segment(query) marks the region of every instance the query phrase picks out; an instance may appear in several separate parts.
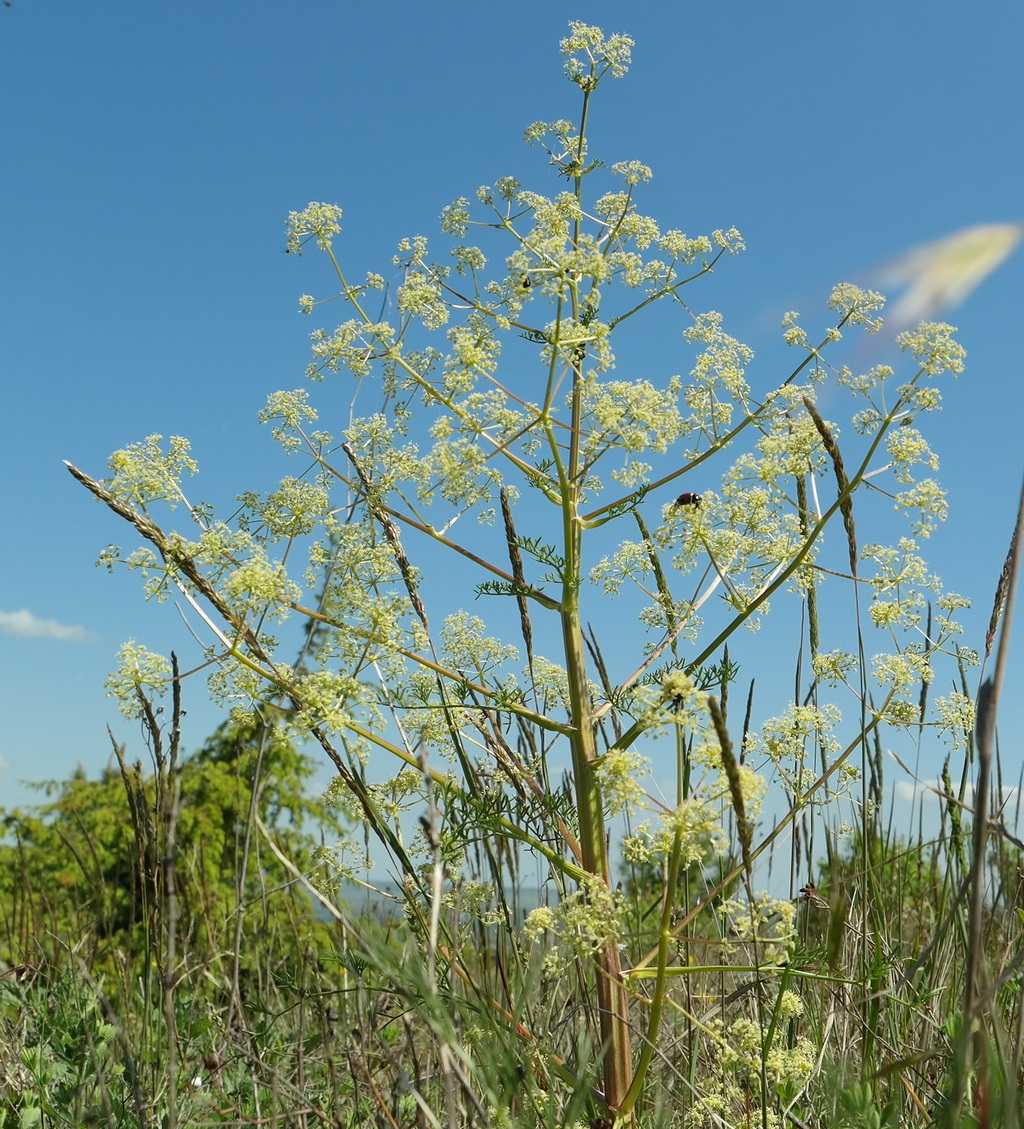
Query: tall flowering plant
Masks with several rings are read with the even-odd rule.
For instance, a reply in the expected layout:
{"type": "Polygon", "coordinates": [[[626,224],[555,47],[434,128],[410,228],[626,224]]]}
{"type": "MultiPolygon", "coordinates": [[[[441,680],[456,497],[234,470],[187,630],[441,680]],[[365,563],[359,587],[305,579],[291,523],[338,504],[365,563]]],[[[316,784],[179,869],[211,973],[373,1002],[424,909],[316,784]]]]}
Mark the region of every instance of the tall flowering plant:
{"type": "MultiPolygon", "coordinates": [[[[690,293],[744,242],[734,227],[692,237],[637,210],[651,170],[634,159],[607,164],[588,150],[588,122],[596,92],[628,69],[632,40],[575,22],[560,48],[581,102],[575,119],[531,124],[525,140],[545,154],[554,188],[542,194],[509,175],[442,210],[443,254],[418,235],[400,242],[390,273],[350,278],[338,249],[342,209],[314,202],[287,219],[288,251],[323,253],[336,279],[332,296],[299,301],[307,316],[343,307],[337,327],[313,331],[309,381],[350,380],[372,412],[323,421],[308,388],[273,393],[261,417],[296,467],[271,493],[246,493],[230,521],[188,501],[182,482],[197,470],[185,440],[152,438],[114,454],[106,481],[72,472],[143,535],[145,546],[127,556],[111,546],[102,559],[140,572],[150,597],[183,599],[205,635],[210,689],[219,700],[318,742],[338,772],[331,794],[372,837],[400,878],[407,915],[427,955],[431,990],[466,994],[522,1048],[537,1103],[566,1086],[619,1119],[629,1117],[647,1088],[674,983],[694,973],[675,957],[702,912],[754,967],[781,974],[794,934],[795,905],[757,890],[756,859],[783,827],[763,835],[757,816],[771,775],[790,795],[790,819],[848,786],[867,735],[880,725],[921,723],[915,695],[938,652],[955,653],[957,597],[943,594],[918,557],[917,544],[945,514],[942,490],[916,471],[936,464],[916,422],[940,403],[933,378],[963,367],[950,327],[927,323],[899,339],[910,366],[903,377],[884,364],[858,375],[827,360],[847,330],[877,330],[881,296],[844,283],[830,297],[831,323],[815,339],[788,313],[782,330],[797,362],[766,394],[754,395],[746,375],[754,354],[690,293]],[[731,634],[764,618],[773,595],[803,603],[814,691],[741,741],[726,710],[731,634]],[[483,974],[469,943],[480,926],[506,930],[509,960],[549,984],[570,984],[589,1033],[589,1057],[558,1045],[557,1025],[537,1026],[507,972],[483,974]],[[871,623],[891,640],[884,655],[823,649],[818,636],[817,589],[838,573],[864,588],[871,623]],[[651,316],[653,330],[674,318],[685,344],[687,375],[642,373],[619,349],[635,322],[651,316]],[[858,542],[854,502],[886,472],[890,489],[874,492],[910,516],[910,528],[895,548],[858,542]],[[625,816],[624,859],[661,875],[644,929],[632,927],[611,854],[612,824],[625,816]],[[529,859],[556,895],[519,924],[509,895],[529,859]],[[851,451],[817,405],[827,383],[859,398],[851,451]],[[663,734],[672,736],[677,772],[671,795],[656,795],[643,749],[663,734]],[[730,897],[678,903],[680,881],[718,861],[730,897]],[[836,706],[818,699],[823,686],[846,685],[857,699],[858,733],[842,745],[836,706]],[[167,532],[159,509],[183,504],[187,530],[167,532]],[[919,630],[927,597],[943,610],[927,633],[919,630]]],[[[754,1071],[766,1092],[798,1094],[814,1062],[805,1040],[782,1050],[773,1036],[800,1008],[788,973],[773,1006],[728,1028],[704,1025],[714,1061],[754,1071]]],[[[129,710],[170,676],[165,660],[132,642],[110,684],[129,710]]],[[[452,1080],[480,1033],[436,1029],[442,1075],[452,1080]]],[[[968,732],[970,703],[963,696],[938,700],[941,724],[968,732]]],[[[741,1099],[726,1087],[715,1102],[741,1099]]]]}

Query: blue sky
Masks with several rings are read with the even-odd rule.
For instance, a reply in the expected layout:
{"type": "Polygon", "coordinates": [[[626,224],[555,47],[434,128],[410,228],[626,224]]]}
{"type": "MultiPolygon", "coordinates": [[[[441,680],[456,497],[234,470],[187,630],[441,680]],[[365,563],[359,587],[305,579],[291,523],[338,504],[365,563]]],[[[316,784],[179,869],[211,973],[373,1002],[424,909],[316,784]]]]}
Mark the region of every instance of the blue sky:
{"type": "MultiPolygon", "coordinates": [[[[26,800],[20,780],[65,777],[79,761],[93,773],[109,760],[108,723],[134,756],[144,755],[140,738],[103,692],[119,644],[132,636],[163,652],[189,641],[174,607],[145,605],[135,581],[93,567],[108,542],[134,547],[135,539],[66,475],[63,458],[100,477],[110,452],[153,433],[188,436],[203,471],[194,494],[225,506],[243,489],[266,489],[290,471],[255,418],[269,392],[302,385],[312,323],[297,313],[297,297],[328,286],[319,262],[284,255],[284,219],[313,199],[345,208],[343,251],[355,275],[386,268],[400,236],[436,233],[436,214],[449,201],[509,173],[551,190],[542,155],[519,140],[529,122],[576,116],[576,91],[561,75],[557,44],[573,18],[631,34],[637,43],[629,76],[604,88],[595,106],[591,150],[609,161],[638,158],[655,170],[640,209],[692,234],[736,225],[750,249],[718,270],[702,301],[727,313],[729,330],[759,350],[750,380],[761,390],[788,372],[776,329],[783,310],[800,309],[815,326],[833,282],[866,281],[901,252],[971,224],[1022,220],[1024,8],[1017,1],[868,0],[856,5],[754,0],[633,4],[523,0],[516,5],[312,0],[156,4],[137,0],[16,0],[0,10],[0,86],[5,174],[0,181],[0,344],[5,395],[1,443],[4,545],[0,589],[0,806],[26,800]]],[[[1013,520],[1022,471],[1019,323],[1024,254],[1017,253],[951,316],[969,353],[967,373],[945,393],[945,412],[928,426],[952,507],[951,520],[925,547],[932,568],[977,603],[969,642],[979,646],[1013,520]]],[[[186,695],[192,746],[217,723],[197,680],[186,695]]],[[[668,353],[648,358],[666,376],[689,366],[668,353]]]]}

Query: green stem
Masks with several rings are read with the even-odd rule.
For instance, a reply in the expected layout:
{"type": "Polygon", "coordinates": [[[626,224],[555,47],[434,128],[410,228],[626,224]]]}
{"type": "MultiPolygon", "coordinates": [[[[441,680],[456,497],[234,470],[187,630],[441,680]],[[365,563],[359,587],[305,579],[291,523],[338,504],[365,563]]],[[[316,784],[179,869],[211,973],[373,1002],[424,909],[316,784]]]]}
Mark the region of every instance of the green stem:
{"type": "MultiPolygon", "coordinates": [[[[602,794],[595,763],[598,759],[596,728],[587,675],[586,651],[579,606],[582,563],[582,535],[584,526],[578,511],[581,494],[580,451],[583,403],[583,355],[575,352],[572,359],[572,387],[570,437],[567,465],[560,469],[565,567],[560,613],[573,728],[569,734],[583,868],[609,886],[611,882],[602,794]]],[[[633,1075],[632,1052],[628,1005],[616,940],[612,938],[594,955],[597,977],[596,989],[603,1059],[604,1095],[610,1109],[617,1112],[628,1093],[633,1075]]],[[[578,321],[578,296],[574,279],[572,285],[572,315],[578,321]]],[[[589,94],[585,91],[580,133],[582,147],[589,94]]],[[[579,199],[582,177],[577,174],[575,189],[579,199]]]]}

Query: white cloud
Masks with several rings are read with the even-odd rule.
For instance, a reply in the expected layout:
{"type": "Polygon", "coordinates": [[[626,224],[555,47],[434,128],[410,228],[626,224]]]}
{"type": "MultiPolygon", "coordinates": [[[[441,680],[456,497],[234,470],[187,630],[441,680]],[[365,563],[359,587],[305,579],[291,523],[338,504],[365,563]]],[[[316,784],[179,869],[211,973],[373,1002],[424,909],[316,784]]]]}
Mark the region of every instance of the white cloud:
{"type": "Polygon", "coordinates": [[[942,785],[941,780],[929,781],[921,781],[901,779],[896,781],[894,787],[894,794],[897,800],[908,802],[913,802],[919,799],[938,800],[937,792],[942,792],[942,785]]]}
{"type": "Polygon", "coordinates": [[[91,633],[81,626],[64,625],[54,620],[39,619],[25,608],[16,612],[0,612],[0,632],[23,637],[33,637],[74,642],[90,642],[95,638],[91,633]]]}
{"type": "MultiPolygon", "coordinates": [[[[941,779],[929,780],[897,780],[894,786],[894,793],[897,799],[907,802],[923,799],[937,803],[946,793],[941,779]]],[[[1015,804],[1018,790],[1015,786],[1004,785],[1002,792],[1002,806],[1015,804]]],[[[974,782],[968,781],[962,802],[969,808],[974,799],[974,782]]],[[[954,797],[959,792],[959,769],[954,777],[954,797]]]]}

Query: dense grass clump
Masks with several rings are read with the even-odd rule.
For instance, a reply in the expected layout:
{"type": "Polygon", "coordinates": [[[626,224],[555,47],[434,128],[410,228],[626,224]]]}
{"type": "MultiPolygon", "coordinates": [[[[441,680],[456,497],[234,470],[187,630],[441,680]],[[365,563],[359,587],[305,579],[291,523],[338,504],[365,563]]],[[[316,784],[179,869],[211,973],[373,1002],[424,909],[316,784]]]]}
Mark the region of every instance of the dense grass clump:
{"type": "MultiPolygon", "coordinates": [[[[0,1077],[4,1125],[133,1126],[277,1123],[333,1126],[468,1124],[551,1125],[600,1120],[586,1066],[596,1052],[572,982],[547,975],[542,952],[526,955],[520,930],[505,917],[519,890],[488,902],[497,925],[482,925],[481,907],[444,906],[445,930],[459,948],[426,948],[424,926],[378,899],[355,912],[326,887],[310,820],[331,826],[330,814],[301,800],[307,831],[266,826],[273,809],[308,770],[302,758],[279,747],[259,763],[257,735],[225,730],[180,766],[177,788],[165,765],[148,774],[133,765],[92,782],[77,776],[31,813],[6,813],[0,904],[0,1077]]],[[[869,823],[797,899],[796,939],[783,954],[707,926],[716,918],[695,912],[734,893],[729,867],[681,871],[672,892],[650,867],[633,867],[624,888],[625,965],[639,967],[657,943],[662,910],[669,904],[674,939],[656,1055],[658,1070],[642,1124],[750,1124],[744,1111],[764,1098],[793,1124],[839,1126],[983,1123],[951,1112],[950,1096],[970,1078],[968,1101],[989,1104],[992,1125],[1014,1125],[1019,1108],[1023,859],[1017,845],[1000,836],[989,845],[979,987],[984,1024],[971,1033],[961,1010],[968,980],[968,824],[954,796],[946,795],[940,835],[911,843],[869,823]]],[[[650,996],[650,980],[633,981],[638,1001],[650,996]]]]}

